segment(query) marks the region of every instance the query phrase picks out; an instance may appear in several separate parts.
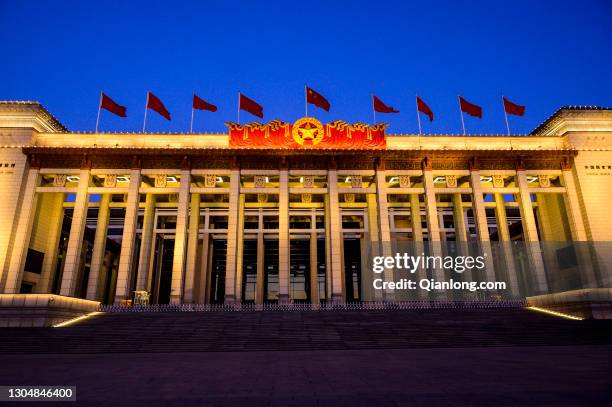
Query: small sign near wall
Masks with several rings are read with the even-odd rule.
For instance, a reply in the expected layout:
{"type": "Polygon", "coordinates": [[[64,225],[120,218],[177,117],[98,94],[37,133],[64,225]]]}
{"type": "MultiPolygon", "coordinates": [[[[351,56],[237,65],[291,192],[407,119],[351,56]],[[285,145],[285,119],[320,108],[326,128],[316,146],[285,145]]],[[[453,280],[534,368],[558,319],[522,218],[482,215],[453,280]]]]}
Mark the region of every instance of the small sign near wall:
{"type": "Polygon", "coordinates": [[[0,162],[0,175],[10,175],[14,174],[14,169],[16,165],[15,163],[6,162],[2,162],[1,164],[0,162]]]}
{"type": "Polygon", "coordinates": [[[586,172],[585,175],[590,176],[611,176],[612,174],[612,165],[605,164],[592,164],[588,165],[584,165],[584,168],[586,172]]]}

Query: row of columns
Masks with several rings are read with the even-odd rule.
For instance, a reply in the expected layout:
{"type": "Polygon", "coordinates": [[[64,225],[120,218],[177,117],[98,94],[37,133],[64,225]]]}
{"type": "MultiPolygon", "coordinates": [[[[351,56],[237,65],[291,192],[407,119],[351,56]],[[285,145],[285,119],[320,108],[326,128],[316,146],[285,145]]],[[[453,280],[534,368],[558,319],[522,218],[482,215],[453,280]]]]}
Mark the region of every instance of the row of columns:
{"type": "MultiPolygon", "coordinates": [[[[129,298],[129,287],[134,271],[135,255],[139,257],[139,273],[135,277],[137,290],[151,290],[152,270],[152,241],[154,228],[155,194],[147,194],[142,229],[142,241],[140,253],[135,253],[135,241],[140,197],[141,169],[132,169],[130,175],[116,289],[116,302],[129,298]]],[[[181,172],[181,183],[178,200],[176,232],[172,272],[171,303],[202,301],[206,298],[193,298],[197,261],[200,201],[200,194],[190,194],[190,170],[186,169],[181,172]]],[[[241,270],[244,211],[244,195],[240,194],[240,170],[235,165],[230,172],[225,298],[230,303],[241,299],[242,280],[241,270]]],[[[334,301],[341,301],[343,294],[342,222],[339,204],[337,169],[332,167],[328,172],[328,191],[325,200],[327,279],[327,297],[334,301]]],[[[88,203],[89,169],[81,169],[59,293],[66,296],[74,295],[80,265],[81,253],[88,203]]],[[[10,293],[18,291],[30,237],[37,198],[36,189],[39,170],[31,167],[27,176],[5,291],[10,293]]],[[[288,170],[286,166],[280,170],[279,185],[279,302],[289,302],[289,196],[288,170]]],[[[391,241],[387,197],[386,171],[381,165],[376,172],[376,194],[367,194],[370,240],[376,244],[391,241]]],[[[106,238],[110,213],[110,194],[103,194],[101,199],[86,298],[97,299],[100,295],[100,271],[104,261],[106,238]]],[[[587,240],[575,184],[571,170],[563,169],[563,175],[566,192],[564,196],[573,240],[587,240]]],[[[515,172],[519,193],[519,205],[526,242],[535,242],[539,240],[525,171],[520,169],[515,172]]],[[[425,160],[423,168],[425,210],[430,242],[441,241],[434,182],[431,168],[425,160]]],[[[488,225],[478,169],[471,169],[470,174],[473,197],[473,208],[480,241],[486,244],[489,240],[488,225]]],[[[510,241],[502,193],[494,194],[500,241],[510,241]]],[[[413,240],[422,240],[421,209],[418,195],[410,194],[413,240]]],[[[528,255],[536,270],[544,270],[542,255],[538,250],[539,245],[532,245],[528,255]]],[[[311,264],[311,286],[317,285],[316,254],[316,232],[311,238],[311,252],[315,257],[311,264]]],[[[467,230],[464,222],[455,221],[457,241],[467,241],[467,230]]],[[[461,194],[455,193],[453,197],[455,219],[462,217],[461,194]]],[[[546,283],[543,273],[536,273],[538,290],[546,290],[546,283]]],[[[263,302],[263,284],[257,284],[256,301],[263,302]]],[[[258,236],[258,251],[263,249],[264,241],[261,232],[258,236]]],[[[263,265],[258,265],[258,281],[263,281],[263,265]]],[[[382,244],[383,255],[389,255],[390,245],[382,244]]],[[[511,256],[507,256],[508,267],[512,265],[511,256]]],[[[209,281],[203,280],[202,284],[205,288],[209,281]]],[[[319,294],[313,291],[313,298],[319,294]]],[[[390,274],[384,278],[392,279],[390,274]]]]}

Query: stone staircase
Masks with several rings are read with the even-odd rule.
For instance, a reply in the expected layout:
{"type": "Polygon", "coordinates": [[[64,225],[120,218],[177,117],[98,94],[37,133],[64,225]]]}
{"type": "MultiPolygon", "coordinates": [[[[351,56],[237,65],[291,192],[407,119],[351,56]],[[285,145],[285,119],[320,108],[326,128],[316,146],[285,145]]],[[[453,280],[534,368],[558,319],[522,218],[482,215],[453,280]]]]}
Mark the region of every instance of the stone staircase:
{"type": "Polygon", "coordinates": [[[612,345],[612,321],[595,320],[573,321],[549,316],[520,308],[493,309],[368,310],[306,311],[146,312],[102,313],[74,325],[61,328],[0,328],[0,354],[71,353],[203,352],[380,349],[425,348],[456,348],[508,346],[571,345],[612,345]]]}

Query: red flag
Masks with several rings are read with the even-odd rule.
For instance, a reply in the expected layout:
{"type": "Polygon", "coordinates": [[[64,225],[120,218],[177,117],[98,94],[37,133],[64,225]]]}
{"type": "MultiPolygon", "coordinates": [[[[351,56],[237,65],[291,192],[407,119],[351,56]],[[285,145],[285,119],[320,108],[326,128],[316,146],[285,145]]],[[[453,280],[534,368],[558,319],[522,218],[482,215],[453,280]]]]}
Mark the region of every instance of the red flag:
{"type": "Polygon", "coordinates": [[[165,118],[170,121],[171,117],[169,112],[159,98],[150,92],[148,92],[148,97],[147,108],[152,110],[156,112],[165,118]]]}
{"type": "Polygon", "coordinates": [[[392,107],[385,105],[379,98],[374,95],[372,95],[373,101],[373,107],[376,112],[385,113],[398,113],[400,112],[392,107]]]}
{"type": "Polygon", "coordinates": [[[201,110],[206,110],[212,112],[216,112],[218,107],[214,105],[207,102],[196,95],[194,93],[193,97],[193,101],[192,106],[194,109],[201,110]]]}
{"type": "Polygon", "coordinates": [[[417,96],[416,98],[417,104],[417,109],[418,111],[423,113],[429,117],[431,123],[432,120],[433,121],[434,116],[433,112],[430,108],[421,98],[417,96]]]}
{"type": "Polygon", "coordinates": [[[263,119],[264,115],[263,111],[263,107],[253,100],[239,93],[239,109],[249,112],[253,115],[263,119]]]}
{"type": "Polygon", "coordinates": [[[481,107],[471,103],[466,100],[462,97],[461,96],[459,97],[460,101],[460,107],[461,111],[475,117],[482,118],[482,109],[481,107]]]}
{"type": "Polygon", "coordinates": [[[504,97],[503,98],[504,109],[506,113],[518,116],[523,116],[525,112],[525,106],[518,105],[513,103],[504,97]]]}
{"type": "Polygon", "coordinates": [[[330,104],[327,99],[317,92],[310,88],[306,86],[306,98],[307,102],[323,109],[329,112],[330,108],[330,104]]]}
{"type": "Polygon", "coordinates": [[[100,107],[111,112],[112,113],[121,117],[127,117],[126,110],[127,112],[127,108],[118,104],[109,97],[103,93],[102,94],[101,103],[100,107]]]}

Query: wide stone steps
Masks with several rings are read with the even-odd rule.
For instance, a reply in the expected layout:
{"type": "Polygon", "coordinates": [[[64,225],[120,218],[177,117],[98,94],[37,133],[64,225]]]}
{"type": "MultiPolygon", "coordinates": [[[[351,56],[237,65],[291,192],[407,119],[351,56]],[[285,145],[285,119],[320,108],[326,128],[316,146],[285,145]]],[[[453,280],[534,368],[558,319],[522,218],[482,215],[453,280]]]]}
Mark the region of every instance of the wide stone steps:
{"type": "Polygon", "coordinates": [[[270,311],[134,313],[107,313],[98,315],[71,326],[60,328],[0,328],[0,353],[86,353],[119,352],[183,352],[362,349],[383,348],[389,349],[412,348],[516,346],[551,345],[583,345],[612,344],[612,321],[573,321],[549,316],[518,308],[495,309],[366,310],[362,311],[270,311]]]}

